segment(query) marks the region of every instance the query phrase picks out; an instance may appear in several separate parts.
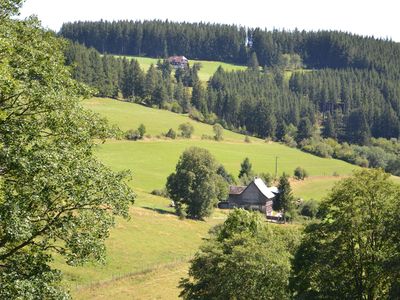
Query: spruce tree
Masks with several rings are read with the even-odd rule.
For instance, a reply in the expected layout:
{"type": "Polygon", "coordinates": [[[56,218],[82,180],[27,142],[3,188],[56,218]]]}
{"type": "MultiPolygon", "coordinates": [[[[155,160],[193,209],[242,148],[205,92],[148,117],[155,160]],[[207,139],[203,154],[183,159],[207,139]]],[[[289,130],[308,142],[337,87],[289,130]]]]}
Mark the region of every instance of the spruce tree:
{"type": "Polygon", "coordinates": [[[312,125],[309,119],[310,118],[305,117],[301,119],[298,127],[298,131],[296,139],[298,143],[299,142],[302,141],[302,140],[310,138],[312,136],[313,130],[312,125]]]}
{"type": "Polygon", "coordinates": [[[330,113],[328,112],[326,117],[325,118],[323,123],[322,136],[326,138],[334,138],[334,140],[337,136],[334,124],[333,119],[330,113]]]}
{"type": "Polygon", "coordinates": [[[252,52],[252,54],[250,56],[248,63],[248,67],[250,70],[257,71],[259,70],[259,62],[257,56],[258,55],[254,52],[252,52]]]}
{"type": "Polygon", "coordinates": [[[245,176],[249,177],[253,175],[252,166],[248,157],[247,156],[241,164],[241,168],[238,177],[241,178],[244,176],[245,176]]]}
{"type": "Polygon", "coordinates": [[[288,177],[285,173],[280,177],[278,187],[278,193],[274,199],[273,204],[273,209],[277,211],[282,211],[284,220],[285,223],[289,214],[293,212],[294,208],[294,199],[288,177]]]}

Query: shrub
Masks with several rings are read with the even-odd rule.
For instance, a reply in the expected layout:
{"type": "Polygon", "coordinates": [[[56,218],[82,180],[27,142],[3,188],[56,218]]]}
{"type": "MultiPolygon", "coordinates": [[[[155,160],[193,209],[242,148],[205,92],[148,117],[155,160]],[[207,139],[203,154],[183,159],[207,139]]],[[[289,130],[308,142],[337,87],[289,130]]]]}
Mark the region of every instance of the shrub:
{"type": "Polygon", "coordinates": [[[315,218],[317,215],[319,207],[319,202],[313,199],[311,199],[306,201],[305,201],[301,204],[299,208],[299,212],[302,216],[306,216],[311,218],[315,218]]]}
{"type": "Polygon", "coordinates": [[[244,142],[249,143],[251,143],[251,141],[248,135],[246,135],[244,139],[244,142]]]}
{"type": "Polygon", "coordinates": [[[205,119],[204,121],[209,124],[215,124],[217,122],[218,118],[216,114],[215,113],[212,113],[205,115],[205,119]]]}
{"type": "Polygon", "coordinates": [[[354,165],[355,164],[362,167],[368,167],[369,165],[369,160],[364,157],[356,157],[354,161],[354,165]]]}
{"type": "Polygon", "coordinates": [[[223,127],[219,124],[218,123],[213,126],[213,130],[215,135],[214,134],[214,138],[216,141],[220,141],[223,140],[223,127]]]}
{"type": "Polygon", "coordinates": [[[172,110],[172,106],[171,103],[164,101],[161,103],[161,109],[167,110],[170,111],[172,110]]]}
{"type": "Polygon", "coordinates": [[[322,143],[324,142],[320,142],[316,144],[314,150],[314,154],[321,157],[328,158],[332,157],[332,156],[334,152],[332,147],[328,144],[322,143]]]}
{"type": "Polygon", "coordinates": [[[139,139],[140,139],[140,134],[138,130],[130,129],[129,130],[125,132],[125,137],[126,139],[135,141],[139,139]]]}
{"type": "Polygon", "coordinates": [[[140,124],[137,131],[138,131],[138,132],[140,136],[140,138],[143,138],[146,132],[146,128],[144,124],[140,124]]]}
{"type": "Polygon", "coordinates": [[[165,136],[172,139],[175,139],[177,135],[175,131],[171,128],[170,128],[166,134],[165,136]]]}
{"type": "Polygon", "coordinates": [[[171,103],[171,108],[169,109],[173,112],[178,113],[182,113],[183,111],[182,107],[181,106],[178,102],[175,101],[171,103]]]}
{"type": "Polygon", "coordinates": [[[192,108],[189,112],[189,117],[195,120],[202,122],[204,122],[205,119],[202,113],[196,109],[194,108],[192,108]]]}
{"type": "Polygon", "coordinates": [[[307,176],[308,178],[308,173],[305,169],[301,167],[297,167],[294,171],[294,177],[299,180],[304,180],[307,176]]]}
{"type": "Polygon", "coordinates": [[[167,191],[166,188],[162,188],[160,189],[155,189],[152,191],[151,192],[152,195],[160,196],[163,197],[168,198],[169,196],[167,191]]]}
{"type": "Polygon", "coordinates": [[[283,140],[284,144],[285,144],[290,147],[294,148],[298,145],[297,144],[294,138],[291,136],[287,134],[283,137],[283,140]]]}
{"type": "Polygon", "coordinates": [[[188,122],[187,122],[179,125],[179,130],[181,130],[181,133],[182,137],[187,138],[191,138],[193,131],[194,133],[194,128],[192,124],[188,122]]]}

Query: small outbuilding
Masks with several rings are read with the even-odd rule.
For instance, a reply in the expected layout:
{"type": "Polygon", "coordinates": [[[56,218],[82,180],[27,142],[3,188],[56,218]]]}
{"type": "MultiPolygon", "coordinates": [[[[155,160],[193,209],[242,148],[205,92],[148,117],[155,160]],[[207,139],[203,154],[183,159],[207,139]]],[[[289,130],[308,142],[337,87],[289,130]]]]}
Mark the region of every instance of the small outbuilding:
{"type": "Polygon", "coordinates": [[[249,210],[257,210],[263,213],[268,217],[268,216],[272,215],[273,209],[272,209],[275,196],[278,194],[278,189],[275,187],[268,187],[261,178],[255,177],[253,181],[247,186],[230,186],[229,195],[227,202],[229,208],[243,208],[249,210]]]}

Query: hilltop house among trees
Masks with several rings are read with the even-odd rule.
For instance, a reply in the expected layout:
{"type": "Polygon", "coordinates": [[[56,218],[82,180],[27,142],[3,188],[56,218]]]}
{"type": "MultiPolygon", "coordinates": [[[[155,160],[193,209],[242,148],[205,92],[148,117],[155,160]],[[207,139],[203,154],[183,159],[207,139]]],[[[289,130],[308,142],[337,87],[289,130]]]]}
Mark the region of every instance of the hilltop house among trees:
{"type": "Polygon", "coordinates": [[[247,186],[230,186],[229,195],[227,202],[223,203],[226,205],[221,205],[221,208],[243,208],[249,210],[257,210],[263,213],[265,213],[266,217],[271,216],[272,212],[273,201],[279,190],[275,187],[268,187],[261,178],[255,177],[253,181],[247,186]]]}
{"type": "Polygon", "coordinates": [[[172,56],[168,58],[168,62],[175,68],[186,68],[188,65],[188,59],[184,56],[172,56]]]}

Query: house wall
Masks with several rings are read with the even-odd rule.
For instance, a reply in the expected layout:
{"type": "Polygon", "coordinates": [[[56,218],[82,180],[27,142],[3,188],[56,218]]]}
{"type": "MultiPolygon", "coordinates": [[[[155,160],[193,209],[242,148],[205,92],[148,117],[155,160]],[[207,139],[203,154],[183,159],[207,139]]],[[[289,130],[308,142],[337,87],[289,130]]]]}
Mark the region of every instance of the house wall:
{"type": "Polygon", "coordinates": [[[231,208],[238,207],[250,210],[257,210],[266,214],[270,214],[272,211],[272,203],[273,201],[264,196],[259,190],[253,181],[241,194],[237,195],[229,195],[228,201],[231,208]]]}

